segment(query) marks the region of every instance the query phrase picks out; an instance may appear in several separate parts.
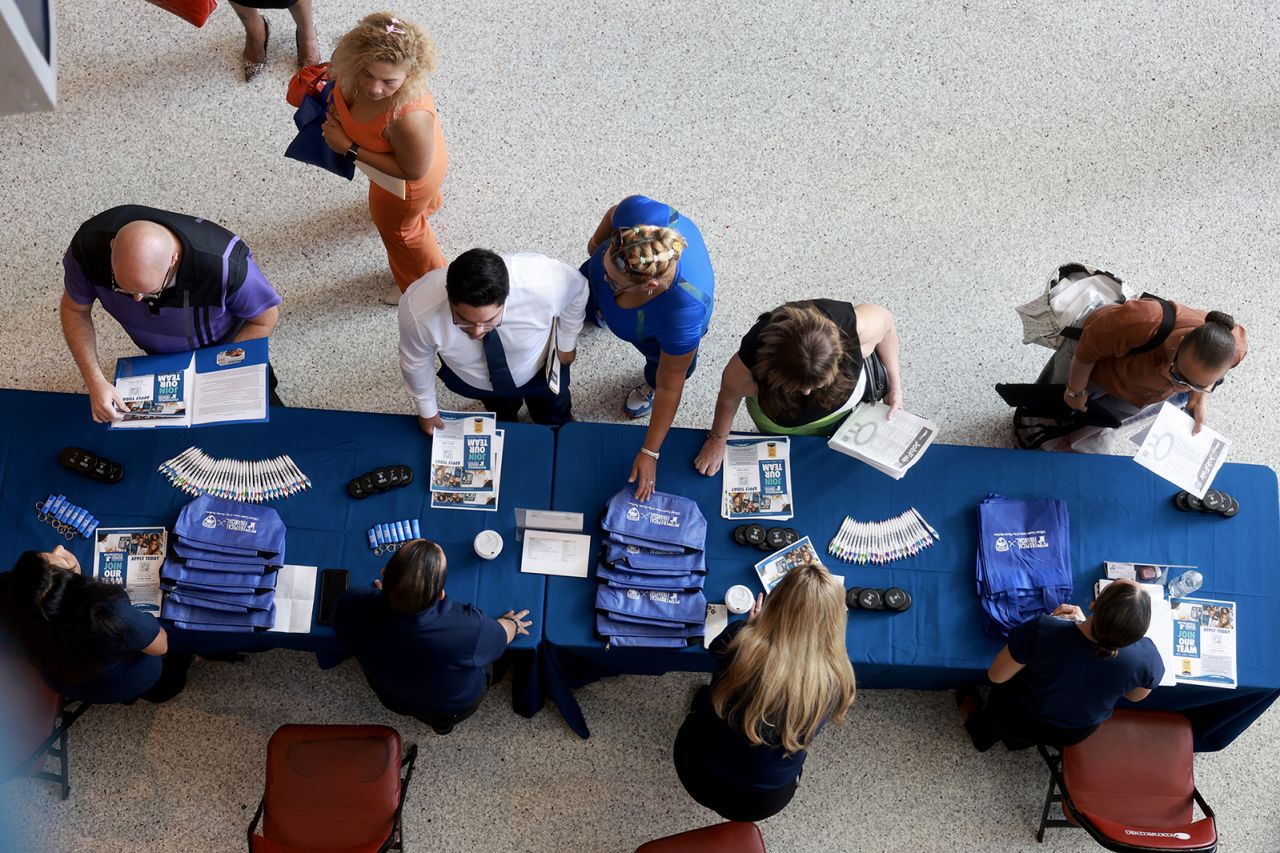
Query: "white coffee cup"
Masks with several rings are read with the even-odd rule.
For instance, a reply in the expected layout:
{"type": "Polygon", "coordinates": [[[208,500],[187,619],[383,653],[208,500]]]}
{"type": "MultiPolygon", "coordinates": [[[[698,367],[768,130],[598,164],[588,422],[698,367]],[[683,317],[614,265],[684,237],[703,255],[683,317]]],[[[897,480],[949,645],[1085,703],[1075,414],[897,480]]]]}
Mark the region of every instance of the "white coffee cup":
{"type": "Polygon", "coordinates": [[[736,614],[742,614],[750,611],[754,603],[755,598],[750,589],[744,585],[731,586],[725,593],[725,603],[730,612],[736,614]]]}
{"type": "Polygon", "coordinates": [[[473,542],[473,547],[477,555],[483,559],[490,560],[495,558],[501,553],[503,546],[503,538],[494,530],[484,530],[477,534],[473,542]]]}

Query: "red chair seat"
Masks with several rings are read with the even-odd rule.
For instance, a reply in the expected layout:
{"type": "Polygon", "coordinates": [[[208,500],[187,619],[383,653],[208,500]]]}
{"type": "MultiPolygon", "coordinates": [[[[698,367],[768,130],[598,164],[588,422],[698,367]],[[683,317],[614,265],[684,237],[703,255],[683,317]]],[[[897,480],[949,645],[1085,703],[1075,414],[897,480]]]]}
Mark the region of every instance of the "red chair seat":
{"type": "Polygon", "coordinates": [[[765,853],[765,848],[761,834],[756,824],[745,822],[728,822],[690,831],[647,842],[637,849],[636,853],[765,853]]]}
{"type": "MultiPolygon", "coordinates": [[[[61,705],[62,697],[45,684],[38,670],[12,649],[0,644],[0,702],[0,730],[6,734],[0,741],[0,772],[16,767],[31,757],[53,732],[61,705]]],[[[35,761],[25,772],[32,776],[42,768],[44,761],[35,761]]]]}

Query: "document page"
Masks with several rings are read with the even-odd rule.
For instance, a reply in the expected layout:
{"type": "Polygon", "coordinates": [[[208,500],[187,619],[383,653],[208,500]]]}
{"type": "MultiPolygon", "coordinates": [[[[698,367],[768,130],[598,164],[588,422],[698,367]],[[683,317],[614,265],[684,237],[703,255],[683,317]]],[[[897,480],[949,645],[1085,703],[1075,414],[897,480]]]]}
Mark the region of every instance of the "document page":
{"type": "Polygon", "coordinates": [[[217,423],[225,421],[260,420],[266,417],[267,399],[267,369],[265,364],[255,364],[213,373],[196,373],[194,379],[195,388],[192,423],[197,424],[217,423]]]}
{"type": "Polygon", "coordinates": [[[1198,435],[1192,435],[1194,420],[1190,415],[1166,401],[1134,458],[1142,466],[1198,498],[1202,498],[1226,459],[1231,442],[1209,427],[1204,425],[1198,435]]]}
{"type": "MultiPolygon", "coordinates": [[[[436,508],[483,511],[497,511],[500,492],[500,475],[494,479],[493,491],[449,491],[432,489],[431,494],[431,507],[436,508]]],[[[498,428],[493,434],[491,470],[496,473],[500,473],[502,467],[504,440],[504,430],[498,428]]]]}
{"type": "Polygon", "coordinates": [[[160,577],[167,549],[167,530],[163,527],[138,527],[134,528],[98,528],[94,533],[94,554],[93,577],[101,581],[124,587],[133,606],[146,612],[159,613],[161,603],[160,577]]]}
{"type": "Polygon", "coordinates": [[[732,434],[728,439],[722,472],[722,517],[728,519],[767,519],[784,520],[792,518],[793,514],[789,458],[789,439],[784,436],[750,437],[732,434]]]}
{"type": "Polygon", "coordinates": [[[190,402],[193,371],[189,368],[136,375],[121,375],[118,367],[115,385],[128,408],[121,420],[112,424],[112,428],[152,428],[158,426],[189,426],[191,422],[190,402]]]}
{"type": "Polygon", "coordinates": [[[892,420],[888,420],[889,406],[881,402],[856,407],[828,442],[828,447],[867,463],[878,470],[898,480],[921,458],[937,436],[938,426],[933,422],[902,410],[896,413],[892,420]]]}
{"type": "Polygon", "coordinates": [[[525,531],[521,563],[521,572],[587,578],[589,559],[591,555],[591,536],[582,534],[530,530],[525,531]]]}
{"type": "Polygon", "coordinates": [[[1221,688],[1234,689],[1237,685],[1237,657],[1236,644],[1237,608],[1235,602],[1188,598],[1179,599],[1173,610],[1175,637],[1176,678],[1179,683],[1192,683],[1221,688]]]}
{"type": "Polygon", "coordinates": [[[495,493],[498,471],[495,461],[494,435],[496,427],[496,416],[490,412],[454,412],[441,410],[438,414],[444,423],[444,428],[435,430],[431,444],[431,492],[470,492],[491,495],[495,493]]]}
{"type": "Polygon", "coordinates": [[[316,589],[317,566],[284,565],[278,570],[274,599],[276,611],[274,624],[270,630],[276,632],[299,633],[310,633],[316,589]]]}

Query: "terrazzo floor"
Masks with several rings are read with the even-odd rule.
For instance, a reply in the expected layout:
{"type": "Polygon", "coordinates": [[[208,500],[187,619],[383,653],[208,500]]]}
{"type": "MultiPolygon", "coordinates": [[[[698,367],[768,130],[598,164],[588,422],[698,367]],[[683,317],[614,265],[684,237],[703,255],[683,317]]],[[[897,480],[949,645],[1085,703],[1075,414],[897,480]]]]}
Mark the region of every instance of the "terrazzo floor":
{"type": "MultiPolygon", "coordinates": [[[[447,255],[475,246],[543,252],[576,264],[603,210],[633,191],[672,202],[703,228],[717,272],[717,310],[676,424],[707,425],[721,367],[758,313],[788,299],[825,296],[883,303],[898,316],[907,407],[940,422],[949,443],[1008,446],[1009,416],[990,386],[1033,379],[1048,352],[1023,346],[1012,306],[1032,296],[1056,263],[1082,258],[1118,272],[1138,290],[1231,313],[1250,330],[1251,355],[1213,399],[1211,424],[1234,440],[1232,460],[1276,465],[1275,260],[1279,257],[1277,13],[1269,2],[796,2],[447,2],[401,4],[399,16],[427,23],[441,46],[434,88],[451,153],[444,208],[433,220],[447,255]]],[[[395,312],[376,301],[390,274],[364,208],[364,188],[280,157],[293,131],[283,91],[293,65],[291,23],[277,11],[268,72],[249,86],[237,80],[241,28],[225,3],[201,31],[137,0],[82,0],[59,4],[60,102],[56,112],[1,121],[0,382],[11,387],[83,390],[56,325],[63,251],[80,221],[116,203],[141,203],[203,215],[240,233],[285,301],[272,353],[287,404],[409,413],[397,371],[395,312]]],[[[95,708],[72,732],[74,794],[63,804],[46,784],[9,784],[10,813],[51,851],[215,851],[243,849],[243,830],[261,793],[265,740],[283,722],[388,722],[423,748],[405,812],[410,851],[629,851],[644,840],[716,821],[680,789],[668,752],[697,676],[614,678],[580,692],[594,737],[580,742],[551,709],[528,721],[509,712],[509,687],[499,684],[476,716],[445,739],[382,710],[351,663],[323,672],[302,654],[272,651],[243,664],[197,663],[186,693],[164,706],[95,708]]],[[[847,725],[826,730],[812,750],[800,793],[785,812],[761,825],[770,851],[1093,850],[1083,832],[1057,830],[1040,846],[1032,838],[1045,778],[1034,754],[973,753],[943,692],[863,691],[847,725]]],[[[1223,851],[1280,851],[1280,718],[1274,708],[1225,751],[1196,757],[1197,783],[1217,811],[1223,851]]],[[[579,419],[619,421],[622,395],[639,380],[639,359],[605,331],[585,337],[572,380],[579,419]]],[[[369,7],[349,0],[316,0],[324,50],[369,7]]],[[[99,321],[99,347],[105,365],[133,350],[119,329],[99,321]]]]}

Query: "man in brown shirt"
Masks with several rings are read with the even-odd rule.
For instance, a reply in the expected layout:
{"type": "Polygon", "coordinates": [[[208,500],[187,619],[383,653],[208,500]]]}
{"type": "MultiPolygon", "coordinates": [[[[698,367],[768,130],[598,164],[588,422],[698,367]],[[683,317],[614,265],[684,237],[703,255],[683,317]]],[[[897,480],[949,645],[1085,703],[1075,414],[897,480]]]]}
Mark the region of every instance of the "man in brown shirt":
{"type": "Polygon", "coordinates": [[[1248,347],[1245,329],[1221,311],[1205,312],[1174,303],[1175,320],[1173,329],[1163,343],[1149,352],[1131,355],[1130,351],[1149,342],[1160,328],[1163,315],[1162,306],[1154,299],[1137,299],[1099,309],[1087,318],[1066,378],[1065,402],[1083,412],[1090,396],[1109,395],[1127,403],[1136,410],[1184,392],[1188,394],[1187,410],[1194,416],[1196,433],[1205,421],[1208,396],[1246,355],[1248,347]]]}

